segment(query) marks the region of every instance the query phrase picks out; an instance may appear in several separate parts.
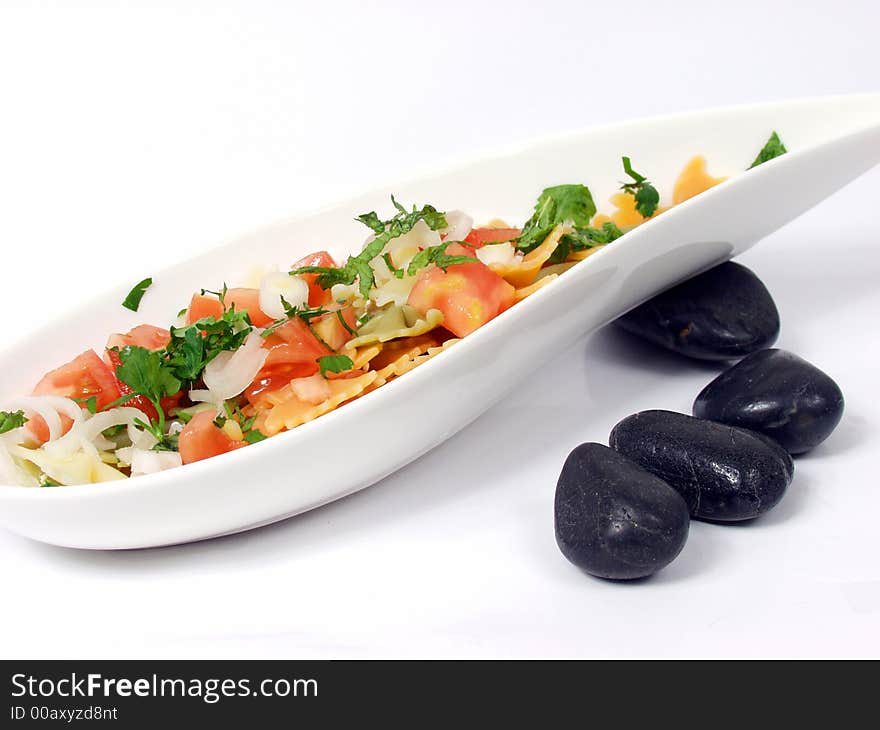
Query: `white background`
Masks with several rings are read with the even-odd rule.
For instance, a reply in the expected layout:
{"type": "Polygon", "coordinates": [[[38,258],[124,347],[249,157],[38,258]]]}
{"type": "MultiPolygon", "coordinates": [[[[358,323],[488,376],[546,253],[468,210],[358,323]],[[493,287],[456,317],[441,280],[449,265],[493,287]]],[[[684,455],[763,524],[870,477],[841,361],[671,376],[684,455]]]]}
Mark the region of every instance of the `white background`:
{"type": "MultiPolygon", "coordinates": [[[[562,558],[553,542],[552,501],[556,478],[567,451],[584,440],[604,441],[614,422],[634,411],[658,407],[685,411],[716,369],[661,353],[609,330],[577,343],[507,400],[434,452],[379,484],[336,504],[259,531],[189,546],[121,553],[91,553],[48,547],[0,532],[0,654],[5,657],[284,657],[877,655],[880,648],[880,564],[878,558],[876,458],[880,440],[876,376],[880,267],[879,176],[877,170],[769,238],[745,257],[775,295],[784,326],[779,343],[823,367],[837,379],[847,396],[847,413],[834,437],[797,463],[797,478],[782,505],[752,525],[727,528],[694,523],[683,555],[653,579],[628,586],[587,578],[562,558]]],[[[518,2],[369,3],[338,0],[332,3],[89,4],[0,5],[0,237],[5,341],[56,316],[100,288],[139,278],[240,232],[390,180],[547,133],[627,118],[724,104],[877,89],[877,11],[875,2],[518,2]]]]}

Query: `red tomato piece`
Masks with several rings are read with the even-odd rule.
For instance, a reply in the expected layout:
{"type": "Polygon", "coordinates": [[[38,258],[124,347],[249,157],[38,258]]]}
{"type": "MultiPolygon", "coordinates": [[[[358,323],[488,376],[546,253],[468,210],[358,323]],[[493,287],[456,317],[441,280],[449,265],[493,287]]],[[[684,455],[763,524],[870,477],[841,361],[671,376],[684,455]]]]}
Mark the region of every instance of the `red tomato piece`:
{"type": "Polygon", "coordinates": [[[465,239],[465,243],[469,244],[472,248],[479,248],[488,243],[498,243],[510,241],[522,234],[520,229],[512,228],[474,228],[465,239]]]}
{"type": "MultiPolygon", "coordinates": [[[[232,288],[227,291],[224,300],[228,308],[234,306],[236,311],[247,311],[252,324],[257,327],[265,327],[275,321],[259,308],[259,290],[251,288],[232,288]]],[[[218,320],[223,315],[223,308],[219,299],[211,295],[202,295],[197,293],[193,296],[187,312],[186,324],[191,324],[205,317],[213,317],[218,320]]]]}
{"type": "Polygon", "coordinates": [[[352,334],[357,326],[357,314],[352,306],[346,306],[335,310],[328,314],[314,320],[311,328],[317,335],[330,349],[337,351],[356,335],[352,334]]]}
{"type": "MultiPolygon", "coordinates": [[[[94,396],[97,409],[103,408],[119,398],[121,394],[114,374],[105,362],[92,350],[87,350],[68,363],[46,374],[35,387],[33,393],[37,395],[56,395],[83,401],[94,396]]],[[[49,439],[48,426],[41,417],[35,416],[26,423],[30,432],[41,444],[49,439]]],[[[63,433],[68,431],[72,422],[66,416],[62,415],[63,433]]]]}
{"type": "Polygon", "coordinates": [[[74,399],[87,399],[94,396],[99,410],[120,397],[114,374],[103,360],[92,350],[87,350],[68,363],[46,374],[33,390],[34,394],[50,394],[63,396],[74,399]]]}
{"type": "MultiPolygon", "coordinates": [[[[515,288],[482,263],[475,261],[451,266],[445,271],[436,267],[425,268],[420,274],[408,298],[408,303],[424,314],[431,308],[440,310],[444,316],[443,326],[459,337],[464,337],[485,324],[513,304],[515,288]]],[[[451,255],[467,255],[467,248],[458,244],[452,244],[445,250],[451,255]]]]}
{"type": "Polygon", "coordinates": [[[192,463],[246,446],[247,442],[234,439],[214,424],[215,415],[214,411],[205,411],[196,414],[185,426],[179,435],[178,446],[183,464],[192,463]]]}
{"type": "Polygon", "coordinates": [[[301,318],[294,318],[278,328],[265,340],[264,347],[268,348],[269,352],[263,368],[245,392],[249,402],[255,403],[266,393],[271,392],[283,387],[293,379],[312,375],[319,371],[318,359],[333,352],[316,337],[307,324],[301,318]]]}
{"type": "Polygon", "coordinates": [[[141,324],[125,334],[112,334],[108,340],[107,349],[115,347],[121,349],[127,346],[133,346],[142,347],[149,350],[159,350],[165,348],[170,341],[170,332],[166,329],[147,324],[141,324]]]}
{"type": "MultiPolygon", "coordinates": [[[[317,283],[318,274],[302,274],[301,277],[309,286],[309,292],[308,303],[310,307],[315,307],[327,304],[331,301],[331,292],[320,287],[317,283]]],[[[309,255],[301,259],[292,265],[291,270],[295,270],[301,268],[315,266],[336,268],[337,264],[327,251],[320,251],[309,255]]]]}

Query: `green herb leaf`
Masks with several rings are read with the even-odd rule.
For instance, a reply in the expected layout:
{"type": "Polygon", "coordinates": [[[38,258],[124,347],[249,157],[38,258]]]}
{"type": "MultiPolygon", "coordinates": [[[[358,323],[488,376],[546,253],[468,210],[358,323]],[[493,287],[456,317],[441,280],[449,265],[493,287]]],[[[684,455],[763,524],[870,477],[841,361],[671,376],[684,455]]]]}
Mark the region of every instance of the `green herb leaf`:
{"type": "Polygon", "coordinates": [[[319,365],[320,372],[323,377],[327,372],[340,373],[349,370],[353,367],[353,362],[351,358],[345,355],[330,355],[320,357],[317,361],[319,365]]]}
{"type": "Polygon", "coordinates": [[[629,156],[622,158],[624,170],[634,181],[621,185],[622,190],[634,196],[637,210],[643,218],[649,218],[656,212],[660,198],[658,191],[648,181],[646,177],[633,170],[629,156]]]}
{"type": "Polygon", "coordinates": [[[123,301],[122,306],[132,311],[138,311],[142,299],[146,291],[153,283],[152,278],[148,277],[135,285],[123,301]]]}
{"type": "Polygon", "coordinates": [[[597,210],[588,187],[580,184],[567,184],[546,188],[541,194],[536,204],[533,215],[525,224],[515,246],[520,251],[526,253],[536,248],[542,243],[558,224],[569,223],[576,227],[587,227],[597,210]]]}
{"type": "Polygon", "coordinates": [[[22,426],[29,420],[21,409],[14,412],[0,411],[0,434],[6,433],[22,426]]]}
{"type": "Polygon", "coordinates": [[[615,240],[623,235],[623,231],[612,222],[608,221],[599,228],[576,228],[573,233],[563,235],[558,246],[547,262],[551,264],[560,263],[566,260],[571,252],[585,250],[596,246],[605,245],[615,240]]]}
{"type": "Polygon", "coordinates": [[[89,412],[90,414],[94,415],[97,411],[97,401],[96,396],[91,396],[85,399],[79,398],[75,398],[74,401],[85,407],[89,412]]]}
{"type": "Polygon", "coordinates": [[[176,434],[164,434],[152,448],[153,451],[164,451],[179,452],[179,434],[175,433],[176,434]]]}
{"type": "Polygon", "coordinates": [[[412,259],[407,269],[407,274],[411,276],[420,270],[431,264],[434,264],[445,271],[449,267],[458,264],[471,263],[479,260],[473,257],[464,255],[448,255],[444,252],[449,243],[442,243],[435,246],[424,249],[416,254],[412,259]]]}
{"type": "Polygon", "coordinates": [[[375,212],[366,213],[355,218],[375,232],[375,238],[366,245],[359,255],[349,257],[345,265],[337,268],[309,266],[290,271],[291,275],[310,274],[318,274],[316,281],[321,288],[328,289],[337,284],[352,285],[357,278],[360,293],[365,298],[369,297],[369,293],[375,282],[375,277],[370,262],[380,255],[388,242],[409,232],[419,221],[424,221],[431,230],[440,230],[448,225],[445,214],[428,204],[419,209],[414,206],[409,211],[392,196],[392,202],[398,212],[395,216],[386,221],[381,221],[375,212]]]}
{"type": "Polygon", "coordinates": [[[383,259],[390,272],[398,279],[402,279],[405,273],[404,270],[395,266],[391,257],[390,253],[385,252],[382,256],[383,259]]]}
{"type": "Polygon", "coordinates": [[[160,440],[164,433],[164,414],[160,402],[162,398],[175,394],[180,391],[182,383],[174,374],[162,351],[152,351],[142,347],[126,346],[119,351],[120,363],[116,371],[117,378],[131,388],[132,393],[123,397],[129,399],[137,395],[143,395],[152,403],[159,415],[158,425],[150,424],[146,425],[160,440]]]}
{"type": "Polygon", "coordinates": [[[345,319],[342,308],[341,309],[336,310],[336,316],[339,321],[344,329],[348,331],[352,336],[356,336],[357,334],[356,330],[351,327],[345,319]]]}
{"type": "Polygon", "coordinates": [[[748,169],[751,169],[767,161],[775,158],[787,152],[786,148],[780,139],[776,131],[773,131],[771,135],[755,159],[748,169]]]}
{"type": "Polygon", "coordinates": [[[268,337],[280,327],[295,318],[301,319],[308,325],[312,319],[328,314],[329,311],[319,306],[312,308],[300,308],[290,305],[282,296],[281,300],[284,307],[286,316],[275,320],[266,327],[260,335],[265,338],[268,337]]]}
{"type": "Polygon", "coordinates": [[[244,440],[250,444],[257,443],[264,440],[268,437],[257,430],[251,430],[244,433],[244,440]]]}
{"type": "Polygon", "coordinates": [[[185,327],[171,329],[171,339],[163,354],[167,361],[171,374],[181,382],[193,382],[199,378],[207,364],[223,351],[234,351],[240,348],[253,329],[246,311],[237,311],[232,307],[225,310],[220,318],[205,317],[185,327]]]}

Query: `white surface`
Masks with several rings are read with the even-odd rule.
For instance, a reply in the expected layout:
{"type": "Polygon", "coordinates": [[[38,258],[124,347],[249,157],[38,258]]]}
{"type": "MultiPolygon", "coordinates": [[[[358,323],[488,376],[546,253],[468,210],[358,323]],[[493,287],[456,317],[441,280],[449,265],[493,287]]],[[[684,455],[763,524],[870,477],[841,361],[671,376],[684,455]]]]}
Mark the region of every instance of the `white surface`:
{"type": "MultiPolygon", "coordinates": [[[[880,431],[874,392],[880,232],[872,210],[880,180],[876,171],[775,235],[745,257],[774,293],[783,317],[782,345],[815,362],[837,378],[847,397],[848,411],[833,438],[799,463],[793,489],[778,509],[751,527],[723,528],[696,523],[681,558],[649,583],[611,586],[586,578],[560,558],[552,535],[552,496],[559,467],[570,448],[583,440],[603,440],[618,418],[655,406],[684,410],[715,370],[656,353],[610,331],[576,344],[525,389],[440,448],[383,483],[335,505],[257,532],[188,547],[118,554],[79,553],[0,534],[5,598],[0,614],[2,656],[508,656],[818,654],[876,655],[880,646],[880,589],[873,524],[880,502],[871,474],[880,431]]],[[[127,280],[213,244],[232,233],[467,153],[545,132],[651,113],[788,96],[870,90],[876,83],[872,47],[878,12],[868,2],[845,4],[830,18],[826,4],[742,4],[735,17],[714,18],[708,5],[679,6],[661,17],[633,2],[616,10],[545,4],[537,16],[512,3],[500,14],[474,2],[432,13],[388,6],[370,11],[260,8],[253,10],[3,11],[0,20],[0,91],[7,111],[0,118],[0,236],[8,257],[0,302],[25,328],[44,321],[93,282],[127,280]],[[631,61],[634,47],[661,73],[648,80],[631,61]],[[393,101],[376,101],[383,88],[393,101]]]]}
{"type": "Polygon", "coordinates": [[[89,346],[103,348],[107,332],[125,332],[141,322],[167,324],[199,287],[238,286],[253,267],[301,259],[314,251],[317,241],[330,241],[337,259],[360,251],[363,233],[353,217],[357,211],[387,210],[392,193],[406,201],[431,201],[442,210],[464,205],[482,221],[499,214],[513,222],[527,219],[540,185],[582,179],[587,168],[593,192],[601,201],[619,187],[619,157],[624,151],[634,156],[659,188],[669,190],[683,163],[696,150],[712,150],[713,171],[733,178],[629,233],[416,371],[344,407],[259,445],[188,466],[97,489],[92,484],[45,491],[0,485],[0,526],[58,546],[102,549],[155,547],[225,535],[307,511],[369,486],[449,438],[545,366],[565,348],[665,288],[740,253],[880,162],[880,93],[754,105],[663,117],[585,130],[415,181],[375,190],[312,215],[264,227],[225,246],[162,271],[150,271],[156,281],[135,314],[119,305],[130,289],[127,283],[31,334],[19,344],[0,352],[0,371],[8,374],[0,389],[0,405],[8,410],[33,386],[34,373],[44,373],[89,346]],[[792,152],[747,174],[743,172],[774,127],[784,128],[792,152]]]}

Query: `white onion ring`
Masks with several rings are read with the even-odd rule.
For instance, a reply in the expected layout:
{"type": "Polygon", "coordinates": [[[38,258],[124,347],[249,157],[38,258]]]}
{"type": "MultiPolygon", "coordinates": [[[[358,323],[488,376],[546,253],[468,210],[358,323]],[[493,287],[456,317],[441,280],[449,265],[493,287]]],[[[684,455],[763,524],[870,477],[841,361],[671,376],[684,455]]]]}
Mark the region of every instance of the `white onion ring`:
{"type": "Polygon", "coordinates": [[[154,473],[182,465],[182,460],[180,454],[176,452],[166,451],[156,451],[133,448],[131,454],[130,459],[131,477],[154,473]]]}
{"type": "Polygon", "coordinates": [[[49,441],[51,442],[61,438],[63,426],[59,413],[66,415],[74,421],[74,426],[83,419],[83,411],[80,405],[68,398],[51,395],[34,395],[20,397],[13,400],[6,406],[11,410],[21,410],[31,414],[40,416],[45,422],[49,431],[49,441]]]}
{"type": "Polygon", "coordinates": [[[454,210],[446,213],[447,227],[442,232],[445,236],[445,240],[452,242],[455,241],[463,241],[471,231],[473,227],[473,218],[459,210],[454,210]]]}
{"type": "Polygon", "coordinates": [[[282,302],[282,297],[291,306],[301,308],[307,303],[309,294],[308,284],[301,277],[291,275],[285,272],[274,271],[262,276],[259,293],[259,307],[266,315],[275,319],[280,319],[286,316],[285,308],[282,302]]]}
{"type": "MultiPolygon", "coordinates": [[[[58,440],[49,442],[42,447],[54,456],[59,457],[70,456],[86,444],[93,445],[95,441],[103,431],[114,426],[123,425],[127,427],[129,435],[133,443],[141,438],[143,432],[135,426],[135,419],[145,421],[146,417],[140,410],[130,407],[119,407],[92,415],[89,419],[84,419],[81,411],[79,421],[74,423],[70,431],[58,440]]],[[[155,437],[149,434],[150,438],[155,442],[155,437]]]]}
{"type": "Polygon", "coordinates": [[[219,404],[242,393],[254,379],[262,368],[269,351],[263,347],[263,339],[257,331],[250,333],[241,347],[234,352],[226,351],[219,354],[206,366],[203,376],[207,391],[190,391],[190,398],[219,404]]]}

